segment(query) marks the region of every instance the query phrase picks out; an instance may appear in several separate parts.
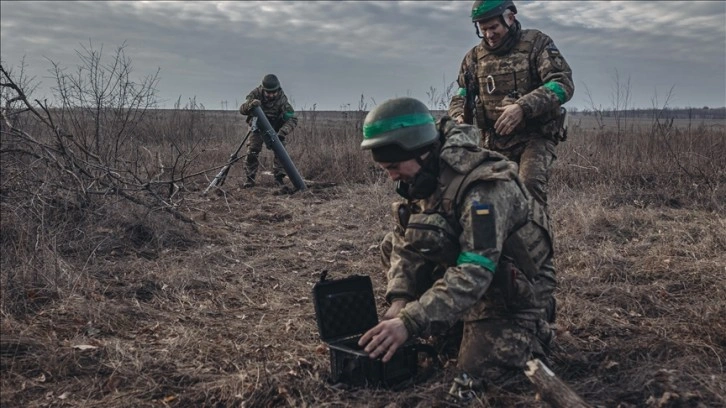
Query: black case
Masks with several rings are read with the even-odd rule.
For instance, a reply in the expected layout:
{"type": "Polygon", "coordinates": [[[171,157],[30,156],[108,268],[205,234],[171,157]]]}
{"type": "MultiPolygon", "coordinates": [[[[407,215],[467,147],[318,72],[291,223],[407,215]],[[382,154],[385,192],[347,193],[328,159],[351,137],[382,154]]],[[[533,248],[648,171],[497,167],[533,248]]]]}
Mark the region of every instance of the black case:
{"type": "Polygon", "coordinates": [[[384,363],[379,359],[371,359],[365,351],[357,344],[360,336],[378,323],[375,301],[370,277],[357,275],[337,280],[325,280],[325,274],[313,288],[313,297],[318,328],[321,338],[329,345],[331,370],[330,382],[339,382],[354,386],[391,387],[414,378],[417,373],[419,352],[425,352],[431,355],[433,351],[432,347],[408,341],[400,347],[389,362],[384,363]]]}

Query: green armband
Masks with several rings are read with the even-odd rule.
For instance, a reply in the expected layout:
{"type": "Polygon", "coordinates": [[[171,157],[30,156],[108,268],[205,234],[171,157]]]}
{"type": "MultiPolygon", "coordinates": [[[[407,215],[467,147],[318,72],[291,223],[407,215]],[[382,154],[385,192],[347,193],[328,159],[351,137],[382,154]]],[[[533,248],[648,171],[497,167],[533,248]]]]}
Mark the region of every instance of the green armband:
{"type": "Polygon", "coordinates": [[[457,266],[464,264],[472,264],[477,265],[483,267],[493,273],[495,272],[496,268],[496,264],[492,260],[488,258],[474,253],[468,252],[461,252],[457,260],[457,266]]]}

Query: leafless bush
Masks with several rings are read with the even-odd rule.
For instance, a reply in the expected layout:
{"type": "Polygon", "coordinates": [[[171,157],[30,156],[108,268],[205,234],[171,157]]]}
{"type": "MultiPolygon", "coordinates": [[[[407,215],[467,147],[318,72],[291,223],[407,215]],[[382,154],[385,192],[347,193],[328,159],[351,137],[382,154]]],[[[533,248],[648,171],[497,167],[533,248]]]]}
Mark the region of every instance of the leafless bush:
{"type": "Polygon", "coordinates": [[[360,139],[362,135],[362,124],[367,111],[363,110],[351,112],[318,112],[314,110],[300,113],[300,124],[290,138],[289,147],[291,156],[305,178],[322,181],[341,183],[353,183],[372,182],[378,178],[377,173],[368,154],[360,150],[360,139]]]}
{"type": "Polygon", "coordinates": [[[25,77],[23,64],[17,73],[1,64],[0,156],[1,160],[0,199],[2,218],[2,301],[6,306],[15,299],[26,300],[33,297],[27,294],[42,289],[57,293],[61,290],[72,288],[82,275],[77,264],[68,264],[68,257],[85,259],[87,264],[100,254],[121,253],[127,245],[143,256],[165,245],[188,245],[183,228],[196,228],[192,220],[180,210],[185,200],[185,181],[205,174],[199,159],[200,151],[214,132],[214,123],[193,99],[182,108],[178,101],[172,115],[159,115],[155,109],[157,74],[135,81],[131,61],[124,53],[124,46],[119,47],[108,63],[101,52],[89,46],[77,52],[80,61],[77,71],[71,75],[58,64],[51,61],[55,82],[54,92],[58,105],[32,98],[33,79],[25,77]],[[157,220],[160,211],[180,221],[177,227],[157,220]]]}
{"type": "MultiPolygon", "coordinates": [[[[577,189],[593,185],[610,186],[610,190],[622,200],[647,202],[655,200],[661,204],[679,206],[692,205],[713,210],[723,208],[725,201],[726,167],[726,128],[716,122],[704,119],[699,122],[695,119],[679,118],[679,111],[668,108],[672,88],[658,107],[657,98],[647,117],[632,117],[625,121],[623,112],[616,114],[599,108],[590,115],[576,114],[571,116],[570,138],[558,147],[558,158],[551,185],[555,188],[565,187],[577,189]]],[[[629,94],[628,88],[620,93],[629,94]]]]}
{"type": "Polygon", "coordinates": [[[447,82],[444,76],[443,81],[443,88],[439,91],[435,86],[429,86],[429,90],[426,93],[428,100],[428,105],[431,110],[447,110],[455,89],[454,89],[457,84],[456,81],[447,82]]]}

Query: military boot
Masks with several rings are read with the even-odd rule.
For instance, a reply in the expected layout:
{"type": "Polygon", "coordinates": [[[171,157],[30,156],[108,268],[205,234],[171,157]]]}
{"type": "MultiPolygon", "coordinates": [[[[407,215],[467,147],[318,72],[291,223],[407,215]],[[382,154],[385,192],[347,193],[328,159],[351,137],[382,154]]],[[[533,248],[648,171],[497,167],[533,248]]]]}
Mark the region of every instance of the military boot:
{"type": "Polygon", "coordinates": [[[243,188],[250,188],[255,186],[255,179],[249,176],[247,176],[246,181],[243,185],[243,188]]]}

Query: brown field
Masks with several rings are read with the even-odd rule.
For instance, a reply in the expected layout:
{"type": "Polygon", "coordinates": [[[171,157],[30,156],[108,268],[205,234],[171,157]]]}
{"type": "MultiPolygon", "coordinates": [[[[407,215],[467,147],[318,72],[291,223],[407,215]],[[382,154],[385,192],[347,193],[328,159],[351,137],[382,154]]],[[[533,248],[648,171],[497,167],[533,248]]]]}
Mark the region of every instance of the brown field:
{"type": "MultiPolygon", "coordinates": [[[[417,383],[399,390],[349,389],[325,382],[329,371],[328,351],[318,336],[310,288],[325,270],[332,279],[358,273],[373,278],[379,312],[384,311],[384,274],[379,265],[377,245],[392,225],[388,204],[396,198],[391,184],[358,149],[362,112],[301,112],[299,126],[289,139],[288,152],[310,187],[308,191],[281,195],[269,174],[261,174],[257,188],[242,190],[243,163],[234,165],[224,186],[205,197],[200,194],[246,132],[239,113],[190,110],[151,113],[128,139],[133,148],[121,148],[117,165],[160,183],[174,170],[190,177],[155,189],[124,190],[134,197],[153,192],[164,197],[176,213],[162,211],[162,204],[132,203],[116,190],[90,194],[97,184],[87,183],[82,192],[66,174],[15,153],[12,146],[27,146],[10,138],[3,124],[2,181],[0,185],[1,245],[0,404],[4,407],[303,407],[335,406],[408,407],[451,406],[445,399],[456,361],[441,357],[441,370],[424,373],[417,383]]],[[[556,239],[555,264],[559,275],[557,341],[551,369],[594,407],[726,407],[726,132],[723,120],[639,119],[600,128],[590,116],[574,115],[568,140],[560,145],[551,183],[550,200],[556,239]]],[[[493,387],[474,407],[545,407],[532,390],[515,395],[493,387]]],[[[31,134],[51,139],[47,131],[28,118],[18,123],[31,134]]],[[[263,150],[262,171],[271,169],[271,151],[263,150]]]]}

